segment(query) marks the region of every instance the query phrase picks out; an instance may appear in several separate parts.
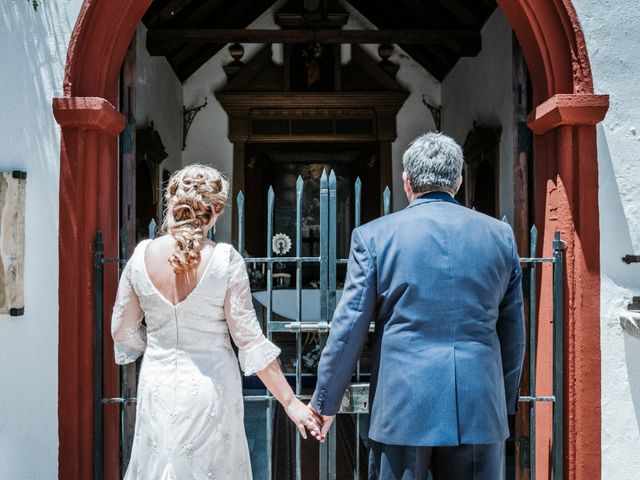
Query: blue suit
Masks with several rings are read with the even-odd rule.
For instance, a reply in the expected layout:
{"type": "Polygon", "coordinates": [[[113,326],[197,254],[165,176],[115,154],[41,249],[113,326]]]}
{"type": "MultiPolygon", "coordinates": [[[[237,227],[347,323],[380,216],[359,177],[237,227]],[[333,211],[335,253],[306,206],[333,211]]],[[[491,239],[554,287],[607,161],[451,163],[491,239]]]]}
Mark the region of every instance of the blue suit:
{"type": "Polygon", "coordinates": [[[525,335],[520,263],[513,233],[509,225],[460,205],[446,193],[430,193],[414,201],[404,210],[375,220],[354,230],[344,292],[333,317],[329,338],[319,363],[317,385],[311,403],[321,414],[332,415],[337,412],[367,337],[370,322],[375,322],[370,398],[370,440],[389,445],[424,446],[451,446],[503,442],[509,435],[507,414],[515,411],[525,344],[525,335]]]}

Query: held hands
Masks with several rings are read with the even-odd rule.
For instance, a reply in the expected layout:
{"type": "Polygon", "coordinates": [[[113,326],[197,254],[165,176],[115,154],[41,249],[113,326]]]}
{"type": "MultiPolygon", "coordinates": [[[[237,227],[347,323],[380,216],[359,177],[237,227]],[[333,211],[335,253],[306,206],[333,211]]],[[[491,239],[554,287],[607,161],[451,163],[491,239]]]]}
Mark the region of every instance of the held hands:
{"type": "Polygon", "coordinates": [[[323,428],[322,417],[294,396],[284,407],[287,414],[299,430],[301,436],[305,439],[307,439],[306,429],[308,429],[314,438],[320,441],[324,441],[322,433],[323,428]]]}
{"type": "Polygon", "coordinates": [[[310,403],[307,408],[314,413],[315,416],[320,419],[321,427],[320,438],[316,437],[319,441],[323,443],[330,428],[334,420],[335,415],[329,416],[319,414],[313,407],[310,403]]]}

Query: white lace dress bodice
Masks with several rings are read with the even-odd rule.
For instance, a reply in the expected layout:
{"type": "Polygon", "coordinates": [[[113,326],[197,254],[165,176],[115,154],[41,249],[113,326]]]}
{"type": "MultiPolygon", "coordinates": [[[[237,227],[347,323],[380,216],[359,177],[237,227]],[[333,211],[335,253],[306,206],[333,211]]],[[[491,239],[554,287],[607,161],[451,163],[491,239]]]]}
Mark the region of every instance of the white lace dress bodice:
{"type": "Polygon", "coordinates": [[[147,274],[144,256],[148,240],[138,244],[122,275],[113,311],[112,326],[116,362],[122,364],[131,363],[144,354],[139,378],[134,443],[125,479],[174,480],[251,479],[251,469],[246,437],[244,432],[242,387],[237,358],[231,346],[229,332],[238,348],[240,365],[246,376],[265,368],[281,351],[265,337],[254,312],[244,258],[228,244],[218,243],[199,282],[185,299],[174,306],[157,290],[147,274]]]}

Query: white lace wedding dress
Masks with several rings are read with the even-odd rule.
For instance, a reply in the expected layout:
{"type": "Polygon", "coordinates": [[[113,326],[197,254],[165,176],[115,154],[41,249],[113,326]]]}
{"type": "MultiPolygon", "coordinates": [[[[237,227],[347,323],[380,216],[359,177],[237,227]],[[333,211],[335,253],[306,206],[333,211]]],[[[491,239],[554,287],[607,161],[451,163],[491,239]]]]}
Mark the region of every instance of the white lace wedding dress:
{"type": "Polygon", "coordinates": [[[143,259],[148,240],[137,246],[122,275],[113,312],[112,323],[116,363],[123,364],[132,362],[144,354],[139,378],[135,432],[131,459],[124,479],[172,480],[251,479],[251,466],[243,422],[243,397],[238,362],[230,343],[229,332],[239,350],[239,361],[246,376],[266,367],[281,351],[265,338],[255,315],[244,261],[240,254],[228,244],[218,243],[198,284],[186,298],[175,306],[159,293],[148,276],[143,259]]]}

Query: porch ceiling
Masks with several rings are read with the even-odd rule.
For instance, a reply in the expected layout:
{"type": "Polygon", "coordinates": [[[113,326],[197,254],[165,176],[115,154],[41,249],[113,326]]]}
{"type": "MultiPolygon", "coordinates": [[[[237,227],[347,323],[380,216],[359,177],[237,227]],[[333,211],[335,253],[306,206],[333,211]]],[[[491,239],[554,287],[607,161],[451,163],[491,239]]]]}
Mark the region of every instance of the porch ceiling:
{"type": "MultiPolygon", "coordinates": [[[[350,4],[378,28],[392,33],[407,30],[414,32],[423,30],[428,41],[417,43],[398,43],[409,55],[441,82],[462,56],[475,55],[480,49],[479,31],[496,7],[495,0],[374,0],[349,0],[350,4]],[[461,31],[466,37],[464,48],[459,45],[461,31]],[[473,37],[477,43],[477,49],[468,43],[473,37]]],[[[201,40],[193,41],[194,32],[202,28],[202,38],[215,29],[244,29],[276,2],[273,0],[155,0],[144,16],[143,21],[150,31],[146,47],[154,54],[160,53],[166,57],[180,80],[184,81],[227,44],[201,40]],[[171,38],[171,29],[177,30],[168,49],[166,40],[171,38]]],[[[302,0],[293,0],[284,7],[292,13],[303,12],[302,0]]],[[[329,0],[329,12],[340,11],[334,0],[329,0]]],[[[411,35],[390,35],[394,37],[412,39],[411,35]]],[[[219,39],[219,35],[209,37],[219,39]]]]}

